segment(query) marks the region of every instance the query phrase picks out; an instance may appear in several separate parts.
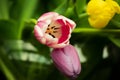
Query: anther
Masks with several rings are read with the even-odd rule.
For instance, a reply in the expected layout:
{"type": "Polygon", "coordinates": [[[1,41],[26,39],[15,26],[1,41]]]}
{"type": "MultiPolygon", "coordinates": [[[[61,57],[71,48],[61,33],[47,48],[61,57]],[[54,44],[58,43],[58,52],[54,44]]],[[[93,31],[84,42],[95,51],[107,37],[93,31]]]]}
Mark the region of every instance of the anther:
{"type": "Polygon", "coordinates": [[[53,31],[53,33],[59,32],[57,31],[53,31]]]}
{"type": "Polygon", "coordinates": [[[50,28],[52,29],[56,27],[54,26],[52,27],[50,28]]]}
{"type": "Polygon", "coordinates": [[[49,35],[50,35],[54,38],[56,37],[52,34],[50,32],[49,35]]]}
{"type": "Polygon", "coordinates": [[[51,34],[52,37],[55,38],[55,36],[51,34]]]}
{"type": "Polygon", "coordinates": [[[50,32],[49,35],[52,35],[50,32]]]}
{"type": "Polygon", "coordinates": [[[60,28],[54,28],[54,30],[58,29],[60,28]]]}

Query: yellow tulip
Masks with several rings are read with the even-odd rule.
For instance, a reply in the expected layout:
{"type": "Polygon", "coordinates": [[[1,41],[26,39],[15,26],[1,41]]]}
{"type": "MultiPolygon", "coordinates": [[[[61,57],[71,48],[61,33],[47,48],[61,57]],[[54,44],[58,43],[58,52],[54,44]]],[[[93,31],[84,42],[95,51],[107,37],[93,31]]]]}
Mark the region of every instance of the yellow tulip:
{"type": "Polygon", "coordinates": [[[120,7],[117,2],[116,2],[113,0],[90,0],[87,6],[87,13],[89,16],[88,20],[91,26],[95,28],[104,28],[109,22],[113,17],[115,14],[116,13],[120,14],[120,7]]]}

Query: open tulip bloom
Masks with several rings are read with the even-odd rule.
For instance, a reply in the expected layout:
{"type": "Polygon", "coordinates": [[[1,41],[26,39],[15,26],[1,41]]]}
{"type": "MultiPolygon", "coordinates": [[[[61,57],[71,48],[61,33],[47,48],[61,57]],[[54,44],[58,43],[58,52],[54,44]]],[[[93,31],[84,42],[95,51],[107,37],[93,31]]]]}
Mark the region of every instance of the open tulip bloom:
{"type": "Polygon", "coordinates": [[[62,48],[69,44],[69,38],[70,40],[72,30],[74,29],[76,25],[75,22],[63,16],[58,14],[59,13],[53,12],[49,12],[44,14],[38,19],[36,26],[35,24],[35,26],[34,30],[35,36],[39,42],[42,42],[40,43],[45,44],[50,47],[55,48],[62,48]]]}
{"type": "Polygon", "coordinates": [[[58,69],[60,71],[66,76],[70,78],[71,80],[75,80],[80,72],[81,70],[81,66],[79,57],[76,50],[72,45],[69,45],[63,48],[59,48],[53,49],[52,53],[51,54],[52,59],[54,63],[58,69]]]}

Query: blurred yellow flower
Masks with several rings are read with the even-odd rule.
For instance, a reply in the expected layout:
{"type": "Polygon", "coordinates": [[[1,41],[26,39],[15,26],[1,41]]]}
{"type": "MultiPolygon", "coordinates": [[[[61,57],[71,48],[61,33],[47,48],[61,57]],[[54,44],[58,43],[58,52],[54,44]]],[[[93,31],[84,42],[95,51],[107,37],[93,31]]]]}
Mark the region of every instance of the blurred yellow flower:
{"type": "Polygon", "coordinates": [[[116,13],[120,14],[120,7],[117,2],[116,2],[113,0],[90,0],[87,6],[87,13],[89,16],[88,20],[91,26],[95,28],[104,28],[109,22],[113,17],[115,14],[116,13]]]}

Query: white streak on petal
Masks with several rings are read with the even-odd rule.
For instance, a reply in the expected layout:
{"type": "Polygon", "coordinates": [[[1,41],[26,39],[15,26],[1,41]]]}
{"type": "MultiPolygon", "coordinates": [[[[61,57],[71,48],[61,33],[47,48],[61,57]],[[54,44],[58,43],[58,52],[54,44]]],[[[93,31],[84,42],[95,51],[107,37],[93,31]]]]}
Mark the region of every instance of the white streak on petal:
{"type": "Polygon", "coordinates": [[[46,44],[46,40],[43,36],[43,38],[41,38],[41,42],[42,44],[46,44]]]}
{"type": "Polygon", "coordinates": [[[58,39],[56,38],[54,38],[50,40],[47,44],[49,46],[54,45],[58,43],[58,39]]]}
{"type": "Polygon", "coordinates": [[[47,34],[44,35],[46,39],[46,45],[49,45],[50,43],[53,39],[53,37],[51,35],[47,34]]]}
{"type": "Polygon", "coordinates": [[[37,27],[38,25],[39,27],[43,33],[44,32],[45,32],[48,26],[48,23],[45,21],[40,21],[37,23],[37,27]]]}
{"type": "Polygon", "coordinates": [[[43,35],[45,36],[45,37],[48,41],[54,38],[50,35],[48,34],[43,35]]]}
{"type": "Polygon", "coordinates": [[[43,37],[43,33],[39,26],[35,25],[34,32],[36,37],[43,37]]]}
{"type": "MultiPolygon", "coordinates": [[[[62,43],[60,44],[56,44],[50,45],[50,47],[55,48],[62,48],[70,44],[66,44],[62,43]]],[[[68,41],[68,43],[69,43],[69,42],[68,41]]]]}

